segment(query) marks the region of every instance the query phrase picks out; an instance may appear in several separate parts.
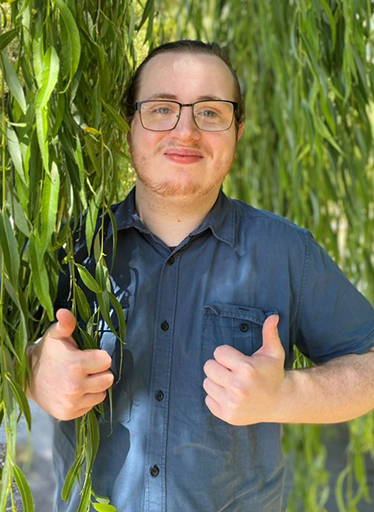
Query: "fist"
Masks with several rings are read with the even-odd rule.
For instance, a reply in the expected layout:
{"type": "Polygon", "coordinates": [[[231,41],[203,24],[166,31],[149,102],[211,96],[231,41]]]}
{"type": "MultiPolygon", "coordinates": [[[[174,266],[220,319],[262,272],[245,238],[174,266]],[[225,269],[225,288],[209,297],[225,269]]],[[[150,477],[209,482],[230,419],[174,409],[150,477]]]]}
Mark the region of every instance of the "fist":
{"type": "Polygon", "coordinates": [[[70,420],[81,416],[103,401],[106,395],[106,391],[113,383],[114,377],[109,369],[111,365],[111,357],[103,350],[79,350],[72,336],[76,326],[76,319],[68,309],[60,309],[57,313],[57,322],[48,329],[40,342],[29,348],[29,358],[31,374],[28,384],[27,396],[33,400],[49,414],[60,420],[70,420]]]}
{"type": "Polygon", "coordinates": [[[277,327],[279,319],[278,315],[272,315],[265,320],[262,333],[263,343],[261,348],[251,356],[247,356],[229,345],[218,346],[214,353],[214,360],[207,361],[204,366],[204,371],[206,375],[203,386],[207,394],[205,402],[208,408],[215,416],[228,423],[239,426],[248,425],[263,422],[272,422],[276,416],[275,412],[279,406],[280,391],[286,375],[284,369],[285,353],[280,340],[277,327]]]}

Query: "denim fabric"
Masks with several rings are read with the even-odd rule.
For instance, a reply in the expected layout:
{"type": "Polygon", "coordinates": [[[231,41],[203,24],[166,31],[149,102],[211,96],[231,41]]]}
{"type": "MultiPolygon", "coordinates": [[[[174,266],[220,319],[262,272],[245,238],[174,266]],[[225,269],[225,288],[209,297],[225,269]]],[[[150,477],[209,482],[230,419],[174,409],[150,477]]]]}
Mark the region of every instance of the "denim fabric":
{"type": "MultiPolygon", "coordinates": [[[[345,354],[367,352],[374,344],[374,311],[366,299],[354,288],[327,254],[314,240],[310,233],[273,214],[255,209],[239,201],[229,199],[221,192],[215,206],[202,224],[172,251],[144,227],[135,211],[134,189],[124,202],[113,208],[117,222],[118,246],[111,276],[114,291],[127,316],[127,334],[121,378],[113,387],[113,425],[100,419],[101,441],[93,476],[93,488],[97,494],[108,496],[119,512],[281,512],[286,505],[282,501],[284,465],[281,447],[282,425],[269,423],[245,427],[232,426],[214,417],[204,404],[203,367],[218,345],[229,344],[249,356],[259,349],[262,342],[262,326],[267,316],[276,313],[280,314],[279,331],[286,354],[286,368],[292,368],[294,345],[317,364],[345,354]]],[[[74,458],[74,422],[55,422],[54,457],[58,485],[55,512],[76,512],[79,491],[76,487],[68,506],[59,499],[64,478],[74,458]]],[[[120,353],[118,341],[106,327],[101,327],[101,347],[113,356],[113,373],[120,373],[120,353]]],[[[69,307],[68,275],[61,279],[57,307],[69,307]]],[[[77,242],[77,257],[94,274],[94,264],[85,252],[84,242],[77,242]]],[[[113,234],[111,227],[107,230],[105,251],[111,264],[113,234]]]]}

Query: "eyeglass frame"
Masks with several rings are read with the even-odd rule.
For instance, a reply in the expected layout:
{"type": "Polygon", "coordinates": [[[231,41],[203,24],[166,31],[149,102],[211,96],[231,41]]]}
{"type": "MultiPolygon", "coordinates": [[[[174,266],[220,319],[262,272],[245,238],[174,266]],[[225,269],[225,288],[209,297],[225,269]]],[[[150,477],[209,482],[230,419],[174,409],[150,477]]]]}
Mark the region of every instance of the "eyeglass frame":
{"type": "Polygon", "coordinates": [[[239,106],[238,102],[227,100],[210,99],[208,100],[200,100],[194,103],[184,104],[174,100],[159,99],[161,100],[153,99],[155,100],[147,100],[136,102],[134,106],[136,111],[138,111],[142,127],[148,131],[159,132],[164,132],[174,130],[178,124],[179,120],[180,120],[182,107],[192,107],[192,116],[195,124],[199,130],[212,133],[217,133],[229,130],[233,123],[235,117],[238,122],[237,115],[239,106]],[[199,127],[196,121],[194,113],[194,108],[196,104],[201,103],[205,103],[208,102],[216,102],[223,103],[221,102],[232,104],[234,108],[231,122],[228,128],[221,130],[206,130],[199,127]],[[165,130],[156,130],[145,127],[143,123],[141,112],[141,108],[142,104],[152,102],[159,102],[157,101],[167,103],[174,103],[179,105],[179,112],[176,123],[172,128],[165,130]]]}

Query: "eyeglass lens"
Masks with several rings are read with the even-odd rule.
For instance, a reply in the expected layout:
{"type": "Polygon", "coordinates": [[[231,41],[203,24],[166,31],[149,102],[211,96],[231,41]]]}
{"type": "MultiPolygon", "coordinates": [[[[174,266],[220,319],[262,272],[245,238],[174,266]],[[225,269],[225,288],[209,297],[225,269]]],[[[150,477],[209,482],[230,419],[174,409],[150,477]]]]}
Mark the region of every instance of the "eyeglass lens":
{"type": "MultiPolygon", "coordinates": [[[[220,131],[227,130],[232,124],[234,111],[232,103],[221,101],[196,102],[193,107],[193,113],[195,122],[199,129],[206,131],[220,131]]],[[[144,128],[156,131],[165,131],[172,130],[176,125],[179,119],[180,113],[180,105],[175,102],[164,101],[146,101],[141,104],[141,119],[144,128]]]]}

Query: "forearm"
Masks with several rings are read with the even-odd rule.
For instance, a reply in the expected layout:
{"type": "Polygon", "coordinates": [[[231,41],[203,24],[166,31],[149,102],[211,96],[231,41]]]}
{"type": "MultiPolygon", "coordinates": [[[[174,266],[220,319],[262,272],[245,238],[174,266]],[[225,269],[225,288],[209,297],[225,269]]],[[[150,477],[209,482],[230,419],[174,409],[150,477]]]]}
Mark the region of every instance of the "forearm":
{"type": "Polygon", "coordinates": [[[374,408],[374,352],[371,351],[364,355],[349,355],[335,359],[315,368],[288,371],[281,387],[273,421],[281,423],[335,423],[347,421],[362,415],[374,408]]]}

